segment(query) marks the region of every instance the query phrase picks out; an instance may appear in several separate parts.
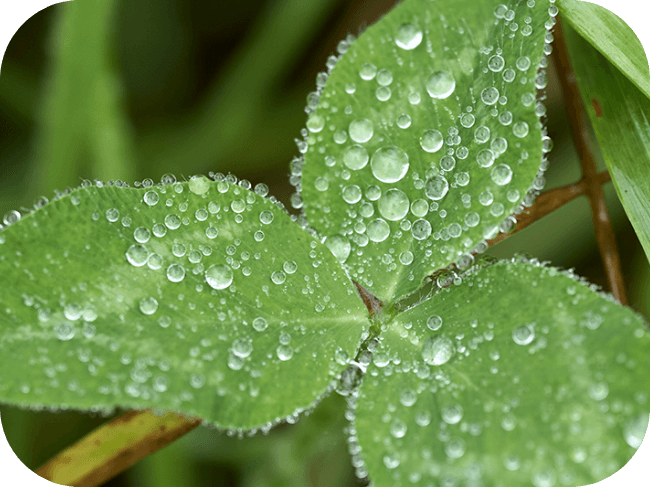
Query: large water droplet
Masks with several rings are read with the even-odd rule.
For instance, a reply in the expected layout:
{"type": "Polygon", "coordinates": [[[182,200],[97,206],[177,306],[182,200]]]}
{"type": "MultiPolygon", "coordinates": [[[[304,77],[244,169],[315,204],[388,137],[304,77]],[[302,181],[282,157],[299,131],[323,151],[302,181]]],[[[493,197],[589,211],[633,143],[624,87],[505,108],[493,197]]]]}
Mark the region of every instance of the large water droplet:
{"type": "Polygon", "coordinates": [[[351,249],[351,245],[348,239],[341,235],[334,235],[329,237],[325,240],[325,244],[330,250],[335,257],[342,263],[346,261],[350,253],[351,249]]]}
{"type": "Polygon", "coordinates": [[[379,213],[386,219],[392,221],[398,221],[405,217],[409,210],[409,200],[406,194],[401,190],[393,188],[384,193],[379,200],[378,205],[379,213]]]}
{"type": "Polygon", "coordinates": [[[369,239],[375,242],[381,242],[385,240],[389,236],[390,232],[390,228],[386,221],[380,218],[378,218],[368,223],[366,232],[369,239]]]}
{"type": "Polygon", "coordinates": [[[399,181],[405,176],[409,168],[409,159],[407,154],[401,148],[394,146],[387,146],[379,149],[373,154],[370,164],[373,175],[381,182],[392,183],[399,181]]]}
{"type": "Polygon", "coordinates": [[[205,271],[205,278],[208,285],[214,289],[219,290],[229,287],[233,281],[233,273],[231,268],[226,265],[212,265],[205,271]]]}
{"type": "Polygon", "coordinates": [[[179,282],[183,280],[185,276],[185,270],[183,266],[178,264],[171,264],[167,269],[167,278],[172,282],[179,282]]]}
{"type": "Polygon", "coordinates": [[[627,444],[631,447],[637,449],[641,446],[647,431],[649,422],[649,416],[646,412],[637,416],[628,422],[624,428],[624,437],[627,444]]]}
{"type": "Polygon", "coordinates": [[[359,170],[366,166],[369,160],[369,155],[366,149],[359,145],[352,145],[345,149],[343,156],[343,161],[344,165],[350,169],[355,170],[359,170]]]}
{"type": "Polygon", "coordinates": [[[423,342],[422,354],[424,361],[429,364],[438,366],[447,363],[453,356],[455,352],[455,348],[453,342],[448,337],[429,337],[423,342]]]}
{"type": "Polygon", "coordinates": [[[444,71],[436,71],[428,77],[426,84],[426,88],[430,96],[437,99],[444,99],[450,96],[453,92],[455,88],[455,79],[451,73],[444,71]]]}
{"type": "Polygon", "coordinates": [[[132,265],[136,267],[140,267],[145,265],[149,257],[149,254],[146,248],[142,245],[131,245],[125,254],[128,262],[132,265]]]}
{"type": "Polygon", "coordinates": [[[430,153],[434,153],[438,151],[442,147],[444,138],[439,130],[426,130],[420,138],[420,144],[423,150],[430,153]]]}
{"type": "Polygon", "coordinates": [[[372,138],[374,131],[373,125],[371,121],[367,119],[359,119],[351,122],[349,126],[349,130],[350,138],[355,142],[360,143],[364,143],[368,141],[372,138]]]}
{"type": "Polygon", "coordinates": [[[421,29],[415,25],[410,23],[406,23],[401,25],[395,37],[395,41],[397,46],[405,50],[411,50],[417,47],[421,42],[423,38],[423,34],[421,29]]]}
{"type": "Polygon", "coordinates": [[[503,164],[499,164],[492,169],[491,174],[491,178],[497,185],[502,186],[508,184],[512,180],[513,172],[509,165],[503,164]]]}
{"type": "Polygon", "coordinates": [[[425,184],[425,195],[429,198],[435,201],[440,200],[448,193],[449,188],[449,184],[447,180],[444,176],[438,175],[427,180],[425,184]]]}

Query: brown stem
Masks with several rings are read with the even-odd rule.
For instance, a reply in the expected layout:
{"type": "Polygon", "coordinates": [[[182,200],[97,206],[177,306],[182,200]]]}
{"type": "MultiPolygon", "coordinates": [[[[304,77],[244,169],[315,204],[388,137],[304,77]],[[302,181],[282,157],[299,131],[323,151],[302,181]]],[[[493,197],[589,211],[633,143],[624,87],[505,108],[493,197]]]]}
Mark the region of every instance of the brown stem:
{"type": "Polygon", "coordinates": [[[144,457],[161,449],[200,425],[201,419],[183,417],[172,413],[162,416],[158,416],[149,411],[131,411],[103,425],[60,453],[36,471],[38,475],[55,483],[77,487],[96,487],[108,481],[144,457]]]}
{"type": "Polygon", "coordinates": [[[610,289],[615,298],[622,304],[627,304],[625,293],[624,283],[616,241],[601,185],[599,180],[594,156],[590,149],[590,123],[582,102],[575,76],[572,70],[560,22],[554,32],[555,39],[554,58],[564,95],[566,110],[570,123],[571,134],[582,165],[583,179],[586,185],[586,192],[591,204],[592,219],[594,224],[598,246],[610,289]]]}

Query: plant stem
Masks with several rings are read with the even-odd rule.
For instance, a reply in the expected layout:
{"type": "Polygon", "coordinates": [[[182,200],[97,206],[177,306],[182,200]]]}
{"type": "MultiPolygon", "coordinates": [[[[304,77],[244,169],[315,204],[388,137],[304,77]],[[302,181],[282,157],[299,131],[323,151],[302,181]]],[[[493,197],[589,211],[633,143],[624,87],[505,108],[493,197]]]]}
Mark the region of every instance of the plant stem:
{"type": "Polygon", "coordinates": [[[150,411],[131,411],[103,425],[60,453],[35,472],[42,477],[56,483],[78,487],[96,487],[108,481],[144,457],[161,449],[200,425],[201,419],[183,417],[172,413],[157,417],[150,411]]]}
{"type": "Polygon", "coordinates": [[[571,66],[562,31],[561,23],[558,19],[558,24],[554,32],[555,37],[553,54],[560,80],[565,101],[566,110],[569,120],[572,137],[581,162],[583,177],[586,187],[586,194],[590,200],[592,216],[598,245],[610,289],[615,298],[623,305],[627,304],[624,283],[616,241],[597,171],[594,155],[590,147],[590,123],[582,102],[576,79],[571,66]]]}

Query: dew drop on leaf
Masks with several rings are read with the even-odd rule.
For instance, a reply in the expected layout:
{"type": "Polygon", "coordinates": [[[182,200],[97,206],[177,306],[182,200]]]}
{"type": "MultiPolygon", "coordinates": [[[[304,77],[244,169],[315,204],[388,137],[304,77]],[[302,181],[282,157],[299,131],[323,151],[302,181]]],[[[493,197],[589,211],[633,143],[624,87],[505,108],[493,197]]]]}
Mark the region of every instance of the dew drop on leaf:
{"type": "Polygon", "coordinates": [[[439,99],[444,99],[450,96],[454,91],[456,83],[452,74],[445,71],[436,71],[430,75],[426,82],[426,87],[427,91],[432,98],[439,99]]]}
{"type": "Polygon", "coordinates": [[[373,155],[370,162],[373,175],[380,181],[386,183],[394,183],[402,179],[406,174],[409,168],[409,162],[408,155],[401,148],[394,146],[388,146],[378,149],[373,155]]]}
{"type": "Polygon", "coordinates": [[[219,290],[225,289],[231,285],[233,281],[233,273],[231,268],[226,265],[211,265],[205,272],[205,278],[208,285],[214,289],[219,290]]]}
{"type": "Polygon", "coordinates": [[[400,26],[395,37],[395,41],[397,46],[405,50],[411,50],[419,46],[423,38],[423,34],[421,29],[412,23],[405,23],[400,26]]]}
{"type": "Polygon", "coordinates": [[[455,352],[455,348],[453,342],[447,337],[429,337],[423,342],[422,354],[424,361],[429,364],[438,366],[447,363],[453,356],[455,352]]]}
{"type": "Polygon", "coordinates": [[[158,301],[152,297],[148,297],[141,300],[139,304],[139,308],[142,313],[146,315],[150,315],[156,312],[158,308],[158,301]]]}

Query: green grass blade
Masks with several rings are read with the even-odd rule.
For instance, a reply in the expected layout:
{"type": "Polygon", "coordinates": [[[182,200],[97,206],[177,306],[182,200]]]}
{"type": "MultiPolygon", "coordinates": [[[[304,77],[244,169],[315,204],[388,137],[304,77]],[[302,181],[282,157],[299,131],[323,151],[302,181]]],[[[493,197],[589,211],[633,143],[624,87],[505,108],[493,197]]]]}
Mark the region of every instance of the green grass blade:
{"type": "Polygon", "coordinates": [[[577,32],[621,71],[645,96],[650,98],[650,76],[647,57],[640,42],[633,31],[624,21],[607,9],[589,2],[580,0],[558,0],[557,3],[563,19],[567,21],[577,32]]]}
{"type": "Polygon", "coordinates": [[[0,401],[17,405],[89,410],[151,407],[184,412],[224,428],[241,431],[270,426],[313,405],[328,390],[357,349],[368,327],[368,314],[351,281],[328,250],[292,221],[283,209],[261,195],[226,181],[211,182],[205,178],[195,178],[188,182],[139,188],[85,186],[14,222],[0,233],[0,271],[4,284],[0,291],[0,401]]]}
{"type": "Polygon", "coordinates": [[[304,145],[305,159],[300,186],[305,213],[311,225],[322,233],[354,278],[384,301],[393,302],[419,288],[426,276],[466,256],[479,242],[498,233],[499,227],[522,202],[529,204],[544,182],[539,173],[543,163],[543,133],[539,117],[545,112],[540,100],[536,100],[536,89],[546,87],[544,69],[552,38],[546,31],[553,25],[548,0],[517,2],[458,0],[406,0],[354,41],[328,76],[317,81],[323,91],[307,124],[309,132],[304,145]]]}
{"type": "Polygon", "coordinates": [[[583,101],[618,195],[649,260],[650,258],[650,165],[650,100],[623,74],[574,30],[565,24],[564,28],[567,47],[583,101]]]}
{"type": "Polygon", "coordinates": [[[62,6],[53,28],[53,55],[50,61],[49,74],[38,115],[38,128],[35,147],[38,164],[36,187],[37,194],[50,194],[53,188],[78,185],[81,169],[90,164],[91,174],[87,176],[104,180],[120,178],[127,181],[135,178],[132,133],[125,111],[122,88],[117,68],[114,47],[114,16],[119,3],[115,0],[101,0],[93,2],[70,2],[62,6]]]}
{"type": "Polygon", "coordinates": [[[565,273],[538,265],[502,262],[464,277],[462,284],[444,290],[402,314],[389,324],[360,387],[355,413],[356,439],[370,478],[377,487],[403,485],[451,485],[516,486],[589,485],[612,475],[632,457],[645,435],[650,411],[650,335],[643,320],[636,313],[597,293],[565,273]]]}

